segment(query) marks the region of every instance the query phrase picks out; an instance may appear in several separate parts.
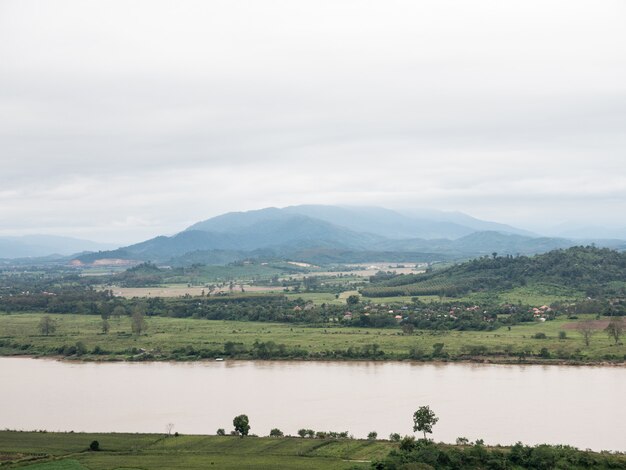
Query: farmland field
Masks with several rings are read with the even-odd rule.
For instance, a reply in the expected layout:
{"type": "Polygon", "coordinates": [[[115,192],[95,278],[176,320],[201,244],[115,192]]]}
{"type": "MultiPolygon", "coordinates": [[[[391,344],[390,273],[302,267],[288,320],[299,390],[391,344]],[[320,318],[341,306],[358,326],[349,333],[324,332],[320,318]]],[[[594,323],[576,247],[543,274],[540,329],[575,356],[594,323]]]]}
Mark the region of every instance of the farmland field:
{"type": "Polygon", "coordinates": [[[155,469],[204,469],[208,468],[229,469],[253,468],[262,469],[337,469],[368,468],[370,460],[383,457],[395,444],[385,441],[343,440],[323,440],[292,438],[244,438],[225,436],[166,436],[157,434],[109,434],[14,432],[0,431],[0,455],[13,456],[16,460],[6,468],[27,468],[33,470],[64,470],[155,469]],[[97,452],[86,451],[92,441],[98,441],[101,450],[97,452]]]}

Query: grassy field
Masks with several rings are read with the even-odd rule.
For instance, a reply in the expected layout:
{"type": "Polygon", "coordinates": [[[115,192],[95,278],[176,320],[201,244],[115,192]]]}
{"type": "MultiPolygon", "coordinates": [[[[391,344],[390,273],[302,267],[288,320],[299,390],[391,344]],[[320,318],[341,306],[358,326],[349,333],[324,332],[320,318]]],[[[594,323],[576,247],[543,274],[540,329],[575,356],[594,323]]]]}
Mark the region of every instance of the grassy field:
{"type": "Polygon", "coordinates": [[[244,468],[267,469],[338,469],[369,468],[369,461],[382,458],[396,445],[388,441],[304,439],[300,438],[268,438],[220,436],[166,436],[153,434],[104,434],[20,432],[0,431],[0,463],[4,457],[6,468],[27,468],[33,470],[105,470],[122,469],[126,470],[189,469],[240,469],[244,468]],[[99,441],[101,451],[96,452],[86,451],[93,440],[99,441]]]}
{"type": "MultiPolygon", "coordinates": [[[[372,468],[371,462],[381,460],[399,444],[384,440],[320,439],[253,437],[240,438],[235,436],[168,436],[153,434],[107,434],[22,432],[0,431],[0,466],[11,469],[22,468],[33,470],[195,470],[211,468],[228,470],[233,469],[281,470],[285,469],[322,470],[351,470],[372,468]],[[100,451],[88,451],[91,441],[99,441],[100,451]]],[[[602,468],[626,468],[626,455],[578,452],[580,468],[596,468],[590,461],[598,463],[607,462],[602,468]]],[[[544,460],[520,468],[571,468],[560,465],[550,466],[550,456],[560,449],[536,449],[534,455],[544,460]]],[[[481,454],[491,451],[506,453],[511,452],[509,447],[483,447],[481,454]]],[[[459,447],[437,444],[441,450],[464,450],[459,447]]],[[[427,468],[417,464],[408,468],[427,468]]]]}
{"type": "Polygon", "coordinates": [[[412,348],[426,356],[432,352],[434,343],[444,343],[443,351],[450,359],[480,356],[499,362],[515,361],[522,351],[528,360],[545,348],[553,358],[568,358],[575,353],[585,361],[622,360],[626,354],[626,345],[614,345],[599,327],[588,348],[575,328],[576,323],[596,316],[580,316],[578,320],[558,319],[553,321],[528,323],[489,332],[469,331],[417,331],[409,335],[402,334],[399,328],[379,329],[375,328],[319,327],[300,326],[292,324],[222,321],[152,317],[147,320],[148,332],[138,337],[131,335],[130,318],[111,319],[111,331],[106,335],[101,333],[101,319],[96,316],[74,315],[50,315],[58,325],[56,332],[45,337],[38,332],[38,324],[44,314],[0,314],[0,355],[57,355],[57,348],[82,343],[86,352],[78,359],[132,359],[139,349],[150,351],[155,359],[196,359],[192,356],[182,356],[174,351],[191,347],[195,350],[222,350],[225,342],[240,342],[250,349],[255,341],[272,341],[290,348],[300,348],[315,356],[324,356],[324,352],[376,344],[385,354],[380,359],[407,359],[412,348]],[[533,336],[538,333],[546,334],[546,339],[538,339],[533,336]],[[109,353],[94,355],[96,347],[109,353]],[[566,331],[566,339],[558,339],[561,331],[566,331]]]}

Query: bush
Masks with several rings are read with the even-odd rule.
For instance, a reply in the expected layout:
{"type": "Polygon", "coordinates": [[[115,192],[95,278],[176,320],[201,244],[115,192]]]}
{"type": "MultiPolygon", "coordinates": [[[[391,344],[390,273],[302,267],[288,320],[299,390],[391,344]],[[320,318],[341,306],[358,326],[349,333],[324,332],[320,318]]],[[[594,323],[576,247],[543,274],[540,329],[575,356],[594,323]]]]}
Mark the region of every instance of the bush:
{"type": "Polygon", "coordinates": [[[545,358],[550,358],[551,356],[551,355],[548,349],[544,347],[545,348],[541,348],[539,355],[540,357],[545,358]]]}
{"type": "Polygon", "coordinates": [[[100,450],[99,443],[97,440],[95,440],[90,443],[89,448],[90,451],[98,451],[100,450]]]}
{"type": "Polygon", "coordinates": [[[537,332],[539,333],[535,333],[533,336],[534,339],[545,339],[547,338],[546,334],[542,332],[537,332]]]}
{"type": "Polygon", "coordinates": [[[223,428],[219,428],[216,433],[219,436],[225,436],[226,434],[224,429],[223,428]]]}
{"type": "Polygon", "coordinates": [[[87,348],[84,342],[80,341],[79,340],[76,344],[75,348],[76,350],[76,355],[80,356],[86,354],[87,352],[87,348]]]}
{"type": "Polygon", "coordinates": [[[284,435],[284,434],[281,430],[277,428],[273,428],[270,432],[270,437],[283,437],[284,435]]]}

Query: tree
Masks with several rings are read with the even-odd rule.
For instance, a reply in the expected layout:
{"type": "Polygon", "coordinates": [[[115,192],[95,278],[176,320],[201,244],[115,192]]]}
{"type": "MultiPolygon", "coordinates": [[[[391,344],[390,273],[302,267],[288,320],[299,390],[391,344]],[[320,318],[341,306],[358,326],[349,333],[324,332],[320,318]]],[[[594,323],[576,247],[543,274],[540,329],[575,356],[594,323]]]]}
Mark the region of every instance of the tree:
{"type": "Polygon", "coordinates": [[[52,318],[48,316],[44,316],[39,323],[38,327],[42,334],[46,335],[47,336],[52,333],[56,332],[56,323],[52,318]]]}
{"type": "Polygon", "coordinates": [[[143,311],[141,309],[137,309],[133,311],[131,322],[131,328],[133,333],[138,337],[142,332],[146,330],[147,326],[145,320],[143,311]]]}
{"type": "Polygon", "coordinates": [[[439,418],[437,418],[434,412],[430,410],[429,406],[420,406],[413,416],[414,425],[413,427],[413,431],[420,431],[424,433],[424,439],[426,439],[426,433],[432,433],[432,427],[438,422],[439,418]]]}
{"type": "Polygon", "coordinates": [[[270,432],[270,437],[283,437],[284,435],[284,434],[281,430],[277,428],[273,428],[270,432]]]}
{"type": "Polygon", "coordinates": [[[89,448],[90,451],[98,451],[100,450],[99,443],[97,440],[95,440],[91,442],[89,448]]]}
{"type": "Polygon", "coordinates": [[[389,436],[389,440],[395,442],[399,442],[401,438],[400,434],[398,433],[391,433],[389,436]]]}
{"type": "Polygon", "coordinates": [[[619,343],[620,338],[623,333],[624,326],[623,317],[614,317],[609,323],[605,330],[610,339],[613,339],[616,345],[619,343]]]}
{"type": "Polygon", "coordinates": [[[107,335],[110,330],[110,324],[108,320],[109,319],[103,319],[101,323],[102,332],[107,335]]]}
{"type": "Polygon", "coordinates": [[[301,438],[305,438],[307,434],[307,430],[303,428],[301,429],[299,429],[297,433],[301,438]]]}
{"type": "Polygon", "coordinates": [[[594,326],[592,321],[586,321],[584,322],[580,322],[577,326],[577,330],[583,337],[586,346],[589,346],[590,344],[591,337],[595,334],[596,330],[594,326]]]}
{"type": "Polygon", "coordinates": [[[224,429],[222,428],[218,428],[216,434],[219,436],[225,436],[226,434],[224,429]]]}
{"type": "Polygon", "coordinates": [[[360,296],[355,294],[354,294],[347,297],[346,302],[348,306],[353,306],[358,304],[360,300],[360,296]]]}
{"type": "Polygon", "coordinates": [[[378,435],[376,431],[371,431],[373,432],[368,433],[367,439],[370,440],[376,440],[378,435]]]}
{"type": "Polygon", "coordinates": [[[123,306],[119,305],[115,307],[112,312],[112,316],[119,320],[121,316],[123,316],[127,314],[126,310],[123,306]]]}
{"type": "Polygon", "coordinates": [[[107,308],[103,308],[102,312],[101,313],[101,317],[103,320],[107,320],[109,319],[111,315],[111,311],[107,308]]]}
{"type": "Polygon", "coordinates": [[[174,423],[167,423],[166,426],[167,436],[171,435],[171,432],[174,427],[174,423]]]}
{"type": "Polygon", "coordinates": [[[235,431],[239,433],[242,438],[247,435],[250,429],[249,420],[248,416],[244,414],[236,416],[233,420],[233,424],[235,431]]]}

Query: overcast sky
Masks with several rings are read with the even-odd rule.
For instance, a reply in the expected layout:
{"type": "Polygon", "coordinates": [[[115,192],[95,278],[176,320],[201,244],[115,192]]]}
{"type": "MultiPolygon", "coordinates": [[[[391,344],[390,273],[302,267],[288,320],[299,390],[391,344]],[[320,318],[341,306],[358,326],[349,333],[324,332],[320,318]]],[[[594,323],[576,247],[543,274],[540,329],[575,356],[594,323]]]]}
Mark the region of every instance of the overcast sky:
{"type": "Polygon", "coordinates": [[[227,211],[307,203],[367,204],[388,207],[457,210],[479,217],[535,229],[565,222],[621,224],[626,210],[626,7],[625,1],[502,1],[233,0],[215,1],[62,1],[0,0],[0,234],[53,233],[126,243],[183,229],[192,223],[227,211]]]}

